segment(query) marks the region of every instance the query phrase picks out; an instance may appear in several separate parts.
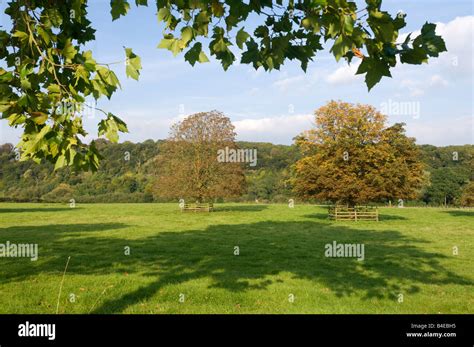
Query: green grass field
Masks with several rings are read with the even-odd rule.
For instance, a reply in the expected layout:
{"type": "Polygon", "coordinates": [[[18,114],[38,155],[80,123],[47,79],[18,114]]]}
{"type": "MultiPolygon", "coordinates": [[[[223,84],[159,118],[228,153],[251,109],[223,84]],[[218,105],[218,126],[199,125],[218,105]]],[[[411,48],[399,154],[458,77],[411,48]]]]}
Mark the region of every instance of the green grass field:
{"type": "Polygon", "coordinates": [[[381,209],[381,222],[328,222],[326,208],[298,204],[292,210],[286,205],[262,205],[220,204],[214,213],[180,213],[177,204],[101,204],[79,205],[75,208],[56,204],[19,204],[1,203],[0,208],[0,243],[39,243],[39,257],[36,262],[26,258],[0,258],[0,313],[55,313],[61,281],[67,258],[71,257],[63,285],[58,313],[349,313],[474,313],[474,211],[427,208],[381,209]],[[365,261],[359,261],[354,258],[328,258],[324,256],[325,244],[334,242],[342,243],[363,243],[365,247],[365,261]],[[459,251],[459,255],[452,255],[455,245],[459,251]],[[234,255],[235,246],[239,247],[240,255],[234,255]],[[130,247],[130,255],[125,255],[125,247],[130,247]]]}

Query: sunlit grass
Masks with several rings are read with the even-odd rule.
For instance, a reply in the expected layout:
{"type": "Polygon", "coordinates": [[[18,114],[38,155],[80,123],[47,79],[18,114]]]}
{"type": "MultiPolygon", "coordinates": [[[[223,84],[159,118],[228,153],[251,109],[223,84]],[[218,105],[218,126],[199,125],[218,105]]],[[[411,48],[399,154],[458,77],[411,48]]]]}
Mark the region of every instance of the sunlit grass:
{"type": "Polygon", "coordinates": [[[381,209],[381,222],[328,222],[325,208],[298,204],[293,208],[283,205],[220,204],[214,213],[179,213],[178,204],[103,204],[79,205],[75,208],[56,204],[13,204],[1,203],[0,208],[0,243],[39,243],[39,259],[35,262],[22,258],[0,258],[0,313],[55,313],[60,283],[67,258],[71,258],[64,282],[60,303],[59,313],[399,313],[471,313],[474,306],[474,212],[466,210],[448,210],[429,208],[381,209]],[[363,243],[365,247],[365,260],[361,262],[353,258],[325,258],[324,245],[333,241],[344,243],[363,243]],[[130,255],[125,255],[126,247],[130,247],[130,255]],[[453,255],[453,247],[457,247],[458,255],[453,255]],[[233,255],[237,246],[241,254],[233,255]]]}

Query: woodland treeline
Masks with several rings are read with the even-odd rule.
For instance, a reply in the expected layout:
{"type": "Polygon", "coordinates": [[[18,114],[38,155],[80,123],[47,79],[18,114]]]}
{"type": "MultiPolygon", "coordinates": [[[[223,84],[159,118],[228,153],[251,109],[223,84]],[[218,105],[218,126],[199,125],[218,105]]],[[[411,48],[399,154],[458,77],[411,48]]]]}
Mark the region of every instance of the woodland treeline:
{"type": "MultiPolygon", "coordinates": [[[[103,157],[97,172],[81,172],[75,173],[68,168],[54,171],[54,165],[49,163],[36,164],[32,161],[18,161],[13,145],[7,144],[0,145],[0,200],[22,202],[69,202],[70,198],[80,203],[104,202],[163,202],[172,200],[161,197],[156,192],[157,168],[156,159],[165,141],[148,140],[141,143],[124,142],[116,144],[100,138],[95,142],[103,157]]],[[[430,145],[420,145],[421,160],[424,165],[424,183],[416,200],[404,202],[405,206],[410,205],[442,205],[467,206],[472,204],[474,174],[473,171],[474,145],[438,147],[430,145]]],[[[225,200],[247,202],[286,202],[295,197],[291,183],[291,178],[294,173],[294,164],[302,157],[299,148],[295,145],[277,145],[269,143],[247,142],[238,142],[238,147],[257,149],[258,157],[257,165],[253,167],[243,164],[246,182],[245,192],[239,197],[225,200]]],[[[310,201],[323,203],[325,201],[310,201]]],[[[219,198],[218,202],[225,201],[219,198]]],[[[391,202],[396,205],[396,201],[391,202]]]]}

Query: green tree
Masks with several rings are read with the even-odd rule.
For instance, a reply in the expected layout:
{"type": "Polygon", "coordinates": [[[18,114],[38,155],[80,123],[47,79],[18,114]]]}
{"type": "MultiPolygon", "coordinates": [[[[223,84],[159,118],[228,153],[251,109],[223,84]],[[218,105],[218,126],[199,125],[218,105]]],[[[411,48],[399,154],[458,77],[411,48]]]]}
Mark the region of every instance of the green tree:
{"type": "Polygon", "coordinates": [[[459,202],[463,187],[468,180],[468,176],[464,170],[451,167],[441,167],[432,171],[431,174],[430,184],[425,193],[423,199],[426,203],[439,205],[446,204],[454,204],[459,202]]]}
{"type": "MultiPolygon", "coordinates": [[[[157,47],[170,50],[174,55],[185,52],[184,57],[191,65],[209,61],[202,43],[208,43],[208,54],[213,55],[226,70],[236,59],[234,52],[236,47],[242,51],[240,63],[267,70],[279,69],[286,60],[298,60],[304,70],[318,51],[323,49],[322,42],[331,42],[331,50],[336,60],[345,59],[350,63],[355,56],[362,59],[357,74],[364,74],[369,90],[384,76],[391,77],[390,71],[397,63],[420,64],[446,50],[443,39],[435,34],[436,24],[425,23],[416,38],[409,34],[403,42],[398,42],[399,31],[406,26],[404,13],[390,14],[382,9],[382,0],[367,0],[360,9],[355,2],[345,0],[257,1],[243,2],[239,0],[197,0],[193,1],[173,0],[156,0],[157,18],[166,27],[157,47]],[[257,20],[256,28],[251,32],[244,27],[251,17],[257,20]]],[[[111,97],[121,85],[110,65],[97,63],[91,51],[85,50],[84,46],[95,38],[95,32],[87,16],[88,0],[41,1],[37,0],[19,0],[9,2],[5,12],[10,18],[11,30],[0,30],[0,60],[6,68],[0,68],[0,111],[11,127],[21,127],[23,131],[20,147],[22,160],[31,159],[37,162],[44,160],[54,163],[55,169],[68,165],[81,170],[96,170],[101,157],[94,141],[87,145],[81,140],[86,134],[82,124],[86,98],[111,97]]],[[[118,133],[127,131],[126,124],[113,114],[100,110],[105,115],[98,125],[98,134],[114,142],[118,141],[118,133]]],[[[138,79],[141,67],[140,58],[129,48],[125,48],[125,69],[128,77],[138,79]]],[[[125,0],[110,0],[112,21],[128,13],[131,4],[125,0]]],[[[135,0],[136,6],[148,6],[147,0],[135,0]]]]}

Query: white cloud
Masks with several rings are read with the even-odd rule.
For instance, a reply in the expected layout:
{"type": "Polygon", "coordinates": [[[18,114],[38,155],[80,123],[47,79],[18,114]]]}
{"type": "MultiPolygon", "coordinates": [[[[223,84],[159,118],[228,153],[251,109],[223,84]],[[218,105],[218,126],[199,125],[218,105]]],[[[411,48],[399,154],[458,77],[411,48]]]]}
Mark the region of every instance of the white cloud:
{"type": "Polygon", "coordinates": [[[417,97],[421,96],[425,94],[425,92],[422,87],[425,85],[422,81],[409,79],[404,79],[399,83],[399,87],[403,89],[408,90],[410,96],[413,97],[417,97]]]}
{"type": "Polygon", "coordinates": [[[420,119],[417,121],[407,121],[407,135],[417,138],[417,144],[430,144],[439,146],[473,144],[474,142],[474,115],[470,116],[452,118],[448,118],[440,120],[426,120],[420,119]]]}
{"type": "Polygon", "coordinates": [[[435,87],[445,87],[449,85],[449,82],[439,75],[433,75],[430,80],[430,86],[435,87]]]}
{"type": "Polygon", "coordinates": [[[287,144],[291,143],[293,137],[299,134],[303,131],[311,128],[314,116],[310,114],[296,114],[292,115],[285,115],[253,119],[246,119],[235,121],[233,122],[236,128],[238,139],[242,140],[265,141],[277,143],[283,143],[287,144]]]}
{"type": "Polygon", "coordinates": [[[443,88],[449,86],[449,82],[439,74],[435,74],[430,77],[422,78],[416,80],[412,79],[403,79],[399,84],[399,88],[408,91],[408,94],[412,97],[420,97],[424,95],[428,90],[435,89],[443,88]]]}
{"type": "Polygon", "coordinates": [[[297,87],[302,84],[305,80],[305,76],[301,75],[300,76],[296,76],[277,80],[273,84],[273,86],[277,88],[281,91],[285,92],[289,90],[291,88],[297,87]]]}
{"type": "MultiPolygon", "coordinates": [[[[468,62],[470,63],[465,65],[472,70],[472,57],[474,45],[473,39],[474,31],[474,16],[457,17],[453,20],[447,23],[437,23],[436,32],[444,38],[448,52],[445,55],[457,56],[462,62],[468,62]]],[[[448,62],[452,63],[451,58],[448,62]]]]}
{"type": "Polygon", "coordinates": [[[355,74],[360,64],[360,61],[358,61],[351,64],[352,65],[347,65],[340,67],[326,77],[326,81],[331,84],[334,85],[348,84],[357,80],[361,79],[361,75],[357,75],[355,74]]]}
{"type": "Polygon", "coordinates": [[[305,73],[301,71],[298,75],[287,77],[287,73],[283,73],[281,77],[271,84],[276,88],[281,92],[295,91],[300,93],[302,91],[307,90],[311,87],[318,82],[319,76],[318,70],[314,69],[305,73]]]}

